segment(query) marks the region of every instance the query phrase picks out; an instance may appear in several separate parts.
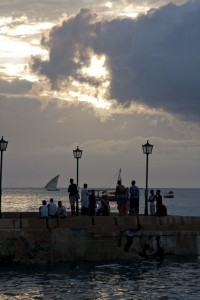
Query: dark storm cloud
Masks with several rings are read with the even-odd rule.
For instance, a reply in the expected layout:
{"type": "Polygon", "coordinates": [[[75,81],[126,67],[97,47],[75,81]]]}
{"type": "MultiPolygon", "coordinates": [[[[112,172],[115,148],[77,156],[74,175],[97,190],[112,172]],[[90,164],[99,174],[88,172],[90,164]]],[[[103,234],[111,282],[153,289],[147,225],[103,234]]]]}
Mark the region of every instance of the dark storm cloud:
{"type": "Polygon", "coordinates": [[[122,103],[129,103],[136,100],[153,107],[159,107],[190,120],[200,121],[200,53],[200,4],[198,0],[193,3],[189,3],[179,6],[172,4],[167,5],[141,16],[136,20],[126,18],[109,21],[100,21],[97,15],[86,9],[82,10],[74,17],[63,22],[61,26],[53,27],[48,40],[43,39],[43,45],[49,49],[49,60],[44,62],[38,57],[33,59],[33,70],[47,76],[51,81],[53,88],[59,88],[60,81],[72,78],[83,81],[88,81],[88,78],[80,77],[80,67],[89,64],[91,50],[97,54],[106,56],[106,63],[111,75],[110,96],[122,103]]]}

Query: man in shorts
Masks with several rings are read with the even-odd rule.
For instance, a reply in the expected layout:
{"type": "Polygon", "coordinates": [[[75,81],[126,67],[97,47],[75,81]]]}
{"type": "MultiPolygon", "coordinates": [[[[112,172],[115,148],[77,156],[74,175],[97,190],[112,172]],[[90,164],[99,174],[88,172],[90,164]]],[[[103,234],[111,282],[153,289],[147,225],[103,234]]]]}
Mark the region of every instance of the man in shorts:
{"type": "Polygon", "coordinates": [[[135,186],[136,182],[134,179],[131,183],[131,186],[129,190],[130,194],[130,212],[129,210],[130,215],[135,214],[133,213],[139,214],[139,195],[140,197],[139,189],[136,185],[135,186]]]}
{"type": "Polygon", "coordinates": [[[77,186],[74,182],[74,181],[71,177],[70,182],[70,184],[68,188],[69,198],[69,200],[71,208],[71,215],[75,215],[75,206],[77,199],[78,195],[77,186]]]}

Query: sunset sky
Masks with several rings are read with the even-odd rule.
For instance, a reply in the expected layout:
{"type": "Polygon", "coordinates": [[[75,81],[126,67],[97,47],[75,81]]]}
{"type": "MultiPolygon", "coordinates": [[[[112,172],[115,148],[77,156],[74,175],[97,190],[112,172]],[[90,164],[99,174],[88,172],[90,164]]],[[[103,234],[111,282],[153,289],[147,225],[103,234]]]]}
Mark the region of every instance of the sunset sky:
{"type": "Polygon", "coordinates": [[[12,0],[4,1],[0,0],[0,135],[9,142],[3,161],[3,187],[42,187],[53,177],[60,173],[59,187],[68,187],[70,177],[76,178],[76,161],[73,157],[73,150],[78,146],[84,151],[80,163],[79,182],[81,186],[86,182],[89,186],[104,187],[121,167],[123,184],[128,187],[134,178],[139,187],[145,187],[146,156],[142,153],[142,146],[147,140],[154,145],[153,152],[149,157],[149,186],[157,188],[168,187],[199,188],[200,172],[200,0],[116,0],[110,1],[78,0],[12,0]]]}

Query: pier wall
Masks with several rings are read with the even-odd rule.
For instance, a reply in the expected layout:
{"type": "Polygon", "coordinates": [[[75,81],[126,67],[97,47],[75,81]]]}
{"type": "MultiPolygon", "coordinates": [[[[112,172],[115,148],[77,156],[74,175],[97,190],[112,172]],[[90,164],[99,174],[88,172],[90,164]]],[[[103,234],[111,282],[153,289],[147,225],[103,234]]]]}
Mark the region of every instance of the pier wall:
{"type": "Polygon", "coordinates": [[[121,217],[114,215],[107,217],[100,216],[96,217],[83,216],[73,217],[57,220],[58,219],[43,220],[39,219],[38,213],[3,213],[0,222],[0,264],[31,264],[40,263],[44,264],[63,261],[84,260],[94,261],[105,260],[110,261],[119,259],[122,260],[129,260],[139,256],[154,256],[162,257],[168,255],[200,255],[200,217],[180,216],[168,216],[164,217],[150,216],[129,216],[121,217]]]}

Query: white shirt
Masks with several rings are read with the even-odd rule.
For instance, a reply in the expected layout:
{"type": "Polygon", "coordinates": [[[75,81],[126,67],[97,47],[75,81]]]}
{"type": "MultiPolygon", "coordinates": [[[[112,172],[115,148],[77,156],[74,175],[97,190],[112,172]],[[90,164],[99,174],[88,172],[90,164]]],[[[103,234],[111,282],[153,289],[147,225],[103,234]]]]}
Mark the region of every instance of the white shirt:
{"type": "Polygon", "coordinates": [[[63,205],[59,206],[58,205],[57,212],[58,215],[66,216],[67,218],[67,214],[66,207],[63,205]]]}
{"type": "Polygon", "coordinates": [[[48,212],[50,216],[52,216],[56,215],[57,210],[57,206],[56,203],[53,202],[52,204],[51,201],[48,205],[48,212]]]}
{"type": "Polygon", "coordinates": [[[42,205],[42,207],[41,205],[39,209],[40,215],[40,217],[48,217],[48,209],[46,205],[42,205]]]}
{"type": "Polygon", "coordinates": [[[81,203],[82,207],[84,207],[88,208],[89,206],[89,193],[87,189],[85,188],[84,187],[81,191],[81,203]]]}

